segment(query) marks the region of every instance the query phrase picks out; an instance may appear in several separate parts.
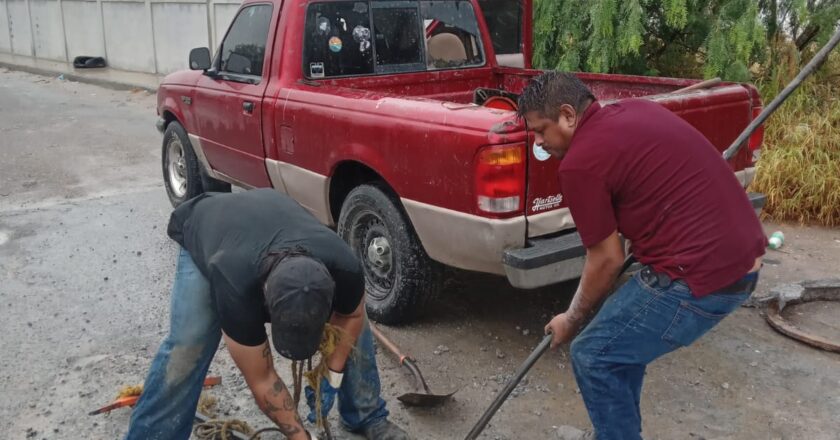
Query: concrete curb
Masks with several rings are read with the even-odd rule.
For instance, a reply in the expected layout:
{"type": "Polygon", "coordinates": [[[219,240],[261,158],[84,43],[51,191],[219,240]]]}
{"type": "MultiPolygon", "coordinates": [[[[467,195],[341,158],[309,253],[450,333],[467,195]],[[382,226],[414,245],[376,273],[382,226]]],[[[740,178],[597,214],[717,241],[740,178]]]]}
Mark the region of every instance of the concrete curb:
{"type": "Polygon", "coordinates": [[[0,61],[0,66],[12,71],[19,71],[54,78],[61,75],[67,80],[99,86],[115,90],[128,90],[141,89],[153,93],[157,93],[157,87],[150,87],[146,85],[128,82],[124,82],[108,79],[88,76],[86,75],[66,72],[58,69],[49,69],[45,68],[28,66],[0,61]]]}

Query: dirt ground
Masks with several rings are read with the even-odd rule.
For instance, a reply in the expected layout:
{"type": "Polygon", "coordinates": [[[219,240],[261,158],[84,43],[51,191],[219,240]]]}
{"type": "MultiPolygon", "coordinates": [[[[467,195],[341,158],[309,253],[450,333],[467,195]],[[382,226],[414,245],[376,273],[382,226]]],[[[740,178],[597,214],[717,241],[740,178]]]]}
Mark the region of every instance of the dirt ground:
{"type": "MultiPolygon", "coordinates": [[[[117,439],[125,433],[131,410],[122,408],[109,415],[90,416],[86,413],[112,400],[122,385],[139,383],[168,327],[168,300],[176,247],[164,234],[170,208],[161,181],[159,135],[155,130],[154,96],[142,91],[116,91],[0,69],[0,354],[0,439],[117,439]]],[[[666,356],[649,367],[642,399],[645,439],[840,439],[840,356],[804,346],[769,329],[759,309],[742,308],[693,346],[666,356]]],[[[500,278],[458,272],[448,283],[445,295],[417,324],[383,330],[416,358],[435,392],[458,390],[454,400],[443,408],[420,410],[403,407],[395,398],[411,389],[409,378],[388,353],[378,353],[384,394],[394,419],[418,439],[461,439],[530,350],[538,343],[543,325],[553,313],[563,311],[575,286],[571,283],[533,291],[516,291],[500,278]]],[[[558,425],[590,426],[575,383],[565,348],[545,355],[482,436],[487,439],[556,439],[558,425]]],[[[783,230],[788,240],[781,252],[769,251],[758,290],[760,294],[781,283],[838,276],[840,230],[767,224],[767,231],[783,230]]],[[[219,399],[219,416],[242,418],[254,426],[268,426],[225,350],[220,349],[210,373],[222,376],[223,384],[209,392],[219,399]]],[[[838,337],[837,304],[815,304],[791,310],[791,319],[812,330],[838,337]]],[[[289,379],[289,363],[277,360],[281,373],[289,379]]],[[[340,438],[358,438],[339,431],[340,438]]]]}

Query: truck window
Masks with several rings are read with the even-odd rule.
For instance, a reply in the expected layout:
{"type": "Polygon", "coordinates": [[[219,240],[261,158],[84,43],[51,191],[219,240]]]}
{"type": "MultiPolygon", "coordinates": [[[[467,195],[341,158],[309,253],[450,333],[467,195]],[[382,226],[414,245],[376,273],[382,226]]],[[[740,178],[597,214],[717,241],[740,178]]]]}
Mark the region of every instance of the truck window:
{"type": "Polygon", "coordinates": [[[427,56],[427,64],[429,69],[439,69],[480,66],[484,64],[484,54],[476,17],[474,9],[469,1],[421,1],[421,10],[425,25],[427,56]]]}
{"type": "Polygon", "coordinates": [[[304,74],[309,78],[318,78],[422,71],[438,69],[482,66],[486,62],[475,12],[469,1],[435,0],[389,0],[385,1],[340,1],[311,3],[308,7],[304,32],[304,74]]]}
{"type": "Polygon", "coordinates": [[[325,2],[309,4],[305,26],[304,73],[311,78],[316,78],[370,74],[374,73],[370,25],[370,16],[368,2],[325,2]]]}
{"type": "Polygon", "coordinates": [[[522,5],[520,1],[504,0],[479,0],[480,6],[487,24],[496,54],[514,54],[522,52],[522,5]]]}
{"type": "Polygon", "coordinates": [[[374,41],[377,73],[381,73],[405,71],[425,71],[422,31],[418,3],[407,1],[389,1],[387,2],[374,2],[372,11],[374,35],[374,41]]]}
{"type": "Polygon", "coordinates": [[[236,17],[222,43],[220,50],[221,56],[219,66],[220,73],[228,74],[226,79],[253,82],[262,76],[264,63],[266,43],[272,15],[272,5],[262,4],[243,8],[236,17]]]}

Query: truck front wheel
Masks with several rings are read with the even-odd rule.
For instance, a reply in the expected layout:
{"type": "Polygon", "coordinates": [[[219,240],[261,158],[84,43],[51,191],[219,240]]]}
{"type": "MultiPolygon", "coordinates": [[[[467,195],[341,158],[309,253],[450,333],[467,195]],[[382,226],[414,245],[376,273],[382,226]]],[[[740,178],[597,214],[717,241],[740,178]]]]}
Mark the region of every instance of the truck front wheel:
{"type": "Polygon", "coordinates": [[[397,324],[409,322],[419,314],[427,304],[439,294],[443,281],[443,267],[429,258],[396,201],[382,185],[366,184],[352,190],[343,203],[337,227],[338,233],[352,248],[362,264],[366,280],[366,306],[368,314],[372,319],[387,324],[397,324]]]}
{"type": "Polygon", "coordinates": [[[164,133],[162,149],[162,168],[165,187],[171,204],[175,207],[188,200],[204,192],[200,171],[200,165],[184,128],[177,122],[170,122],[164,133]]]}
{"type": "Polygon", "coordinates": [[[231,185],[208,176],[198,160],[185,130],[178,121],[169,123],[164,133],[162,151],[162,166],[164,181],[168,197],[174,208],[182,203],[204,192],[231,192],[231,185]]]}

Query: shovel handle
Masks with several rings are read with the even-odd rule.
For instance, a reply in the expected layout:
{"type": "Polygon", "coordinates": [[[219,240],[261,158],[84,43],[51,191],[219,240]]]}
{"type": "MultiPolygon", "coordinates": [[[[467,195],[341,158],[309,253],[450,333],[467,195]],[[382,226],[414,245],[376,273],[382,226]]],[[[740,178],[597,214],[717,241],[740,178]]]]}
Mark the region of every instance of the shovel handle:
{"type": "Polygon", "coordinates": [[[411,360],[411,357],[403,354],[397,346],[390,340],[371,322],[369,325],[372,332],[378,341],[387,349],[398,358],[401,365],[403,365],[406,360],[411,360]]]}

